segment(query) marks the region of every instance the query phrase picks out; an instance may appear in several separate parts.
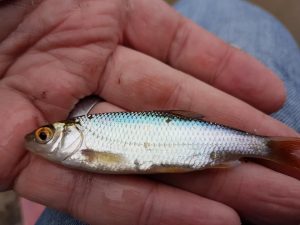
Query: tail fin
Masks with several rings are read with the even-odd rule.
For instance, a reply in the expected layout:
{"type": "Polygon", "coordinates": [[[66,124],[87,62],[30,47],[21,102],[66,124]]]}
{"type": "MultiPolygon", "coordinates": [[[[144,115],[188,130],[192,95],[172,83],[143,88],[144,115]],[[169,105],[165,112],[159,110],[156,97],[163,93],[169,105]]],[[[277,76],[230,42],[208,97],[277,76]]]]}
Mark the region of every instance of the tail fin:
{"type": "Polygon", "coordinates": [[[275,138],[270,138],[266,145],[271,149],[271,154],[269,159],[278,163],[283,164],[300,169],[300,138],[293,138],[277,137],[273,137],[275,138]]]}

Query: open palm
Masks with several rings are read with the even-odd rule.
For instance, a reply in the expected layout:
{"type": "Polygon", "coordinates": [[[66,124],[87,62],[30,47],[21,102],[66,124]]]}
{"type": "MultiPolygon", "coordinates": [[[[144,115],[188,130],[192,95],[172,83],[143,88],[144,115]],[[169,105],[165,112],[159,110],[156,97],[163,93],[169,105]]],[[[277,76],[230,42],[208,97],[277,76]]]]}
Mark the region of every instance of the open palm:
{"type": "Polygon", "coordinates": [[[240,224],[240,217],[256,224],[300,224],[300,191],[299,173],[276,166],[277,171],[285,171],[289,176],[253,163],[245,163],[238,167],[226,170],[212,170],[180,175],[162,175],[153,177],[96,175],[64,168],[48,162],[25,151],[23,147],[24,135],[42,124],[65,119],[78,100],[93,93],[108,101],[98,105],[93,112],[116,110],[182,109],[199,112],[211,120],[258,134],[271,135],[297,135],[294,131],[256,109],[271,112],[279,108],[284,100],[283,84],[264,66],[243,52],[228,45],[178,14],[161,1],[133,0],[44,0],[33,6],[30,0],[23,0],[18,3],[0,7],[0,15],[9,18],[5,24],[0,24],[0,118],[0,190],[15,189],[20,195],[51,207],[66,211],[78,218],[92,224],[240,224]]]}

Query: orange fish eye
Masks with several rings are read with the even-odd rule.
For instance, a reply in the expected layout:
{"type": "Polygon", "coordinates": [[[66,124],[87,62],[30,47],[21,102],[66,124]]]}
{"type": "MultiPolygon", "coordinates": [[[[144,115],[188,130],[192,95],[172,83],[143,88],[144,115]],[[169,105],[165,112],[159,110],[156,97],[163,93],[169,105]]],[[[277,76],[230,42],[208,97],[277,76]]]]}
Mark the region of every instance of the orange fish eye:
{"type": "Polygon", "coordinates": [[[38,143],[43,144],[45,144],[51,140],[53,136],[53,132],[51,128],[47,127],[43,127],[38,129],[35,131],[35,137],[38,143]]]}

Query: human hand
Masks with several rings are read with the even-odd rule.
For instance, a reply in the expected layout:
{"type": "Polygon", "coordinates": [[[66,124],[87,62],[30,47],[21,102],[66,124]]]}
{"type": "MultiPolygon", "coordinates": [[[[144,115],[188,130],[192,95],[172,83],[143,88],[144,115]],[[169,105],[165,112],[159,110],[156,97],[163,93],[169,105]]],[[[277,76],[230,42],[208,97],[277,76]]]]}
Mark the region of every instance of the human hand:
{"type": "Polygon", "coordinates": [[[52,164],[25,151],[23,147],[23,135],[43,124],[64,119],[78,100],[91,94],[97,94],[110,103],[101,103],[93,111],[118,110],[113,104],[129,110],[180,109],[195,111],[214,121],[259,134],[272,135],[296,135],[292,130],[240,100],[243,100],[267,113],[276,110],[284,101],[284,91],[281,83],[269,70],[243,52],[229,46],[189,21],[183,18],[162,2],[141,0],[124,1],[58,0],[45,0],[30,6],[31,0],[22,0],[0,8],[0,16],[6,16],[6,24],[0,24],[0,36],[2,40],[0,47],[0,120],[2,128],[0,135],[0,190],[12,188],[25,197],[49,206],[66,211],[78,218],[93,224],[240,224],[238,214],[255,224],[299,224],[300,181],[256,164],[247,163],[229,170],[205,171],[190,174],[157,176],[165,183],[139,176],[111,176],[75,171],[52,164]]]}

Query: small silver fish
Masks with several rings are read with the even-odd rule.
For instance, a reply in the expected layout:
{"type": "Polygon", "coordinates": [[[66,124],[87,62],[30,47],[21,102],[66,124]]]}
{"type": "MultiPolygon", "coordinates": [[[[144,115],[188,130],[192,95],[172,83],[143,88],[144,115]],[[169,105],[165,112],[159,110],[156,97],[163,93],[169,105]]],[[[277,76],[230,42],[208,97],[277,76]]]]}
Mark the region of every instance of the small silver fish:
{"type": "Polygon", "coordinates": [[[27,149],[50,160],[69,167],[100,173],[123,174],[168,173],[185,172],[216,167],[226,167],[236,164],[240,159],[245,157],[262,158],[300,168],[300,138],[273,138],[254,135],[202,120],[201,116],[191,112],[181,111],[153,111],[151,112],[116,112],[81,116],[62,122],[58,122],[42,127],[27,135],[25,145],[27,149]]]}

